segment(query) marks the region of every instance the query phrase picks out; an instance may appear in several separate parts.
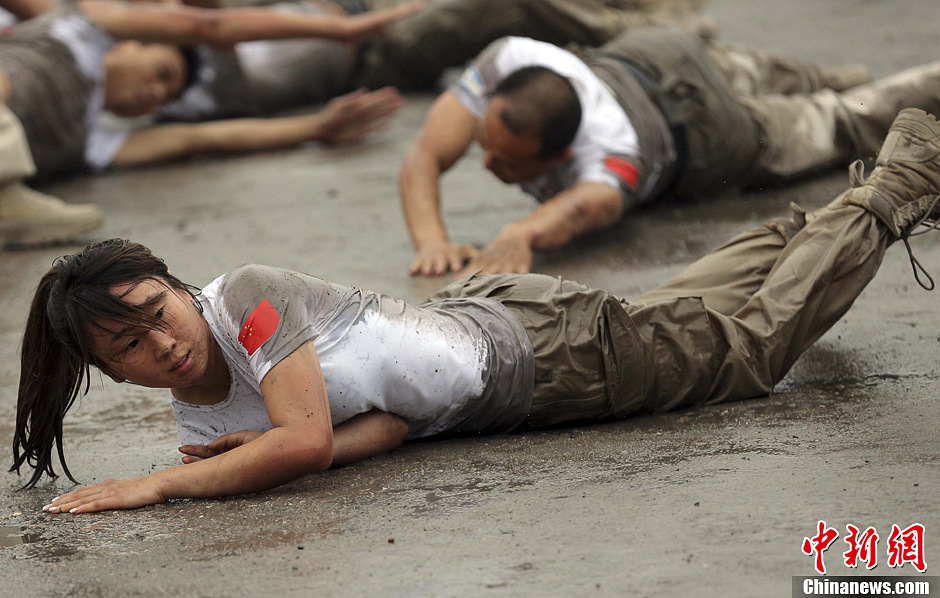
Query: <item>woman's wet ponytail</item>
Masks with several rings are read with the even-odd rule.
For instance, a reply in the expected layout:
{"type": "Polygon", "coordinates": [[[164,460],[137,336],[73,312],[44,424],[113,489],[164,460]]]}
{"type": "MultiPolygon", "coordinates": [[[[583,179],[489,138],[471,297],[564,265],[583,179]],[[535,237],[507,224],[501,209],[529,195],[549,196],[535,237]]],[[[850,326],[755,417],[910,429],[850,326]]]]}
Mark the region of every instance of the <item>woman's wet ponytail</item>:
{"type": "Polygon", "coordinates": [[[44,473],[55,477],[52,461],[53,444],[57,448],[59,459],[65,473],[71,481],[76,481],[65,463],[62,440],[62,427],[65,414],[74,402],[84,381],[87,389],[89,365],[57,338],[52,322],[47,314],[51,298],[60,274],[54,267],[40,282],[30,308],[21,353],[21,373],[18,396],[16,423],[13,447],[13,465],[10,470],[18,473],[22,465],[27,464],[34,470],[25,487],[33,487],[44,473]]]}

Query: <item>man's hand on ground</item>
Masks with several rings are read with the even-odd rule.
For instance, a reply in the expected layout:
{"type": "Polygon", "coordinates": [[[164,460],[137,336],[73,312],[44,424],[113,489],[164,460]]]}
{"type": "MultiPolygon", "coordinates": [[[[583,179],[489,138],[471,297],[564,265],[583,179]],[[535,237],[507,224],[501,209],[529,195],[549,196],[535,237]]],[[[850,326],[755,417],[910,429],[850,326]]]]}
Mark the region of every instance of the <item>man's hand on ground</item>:
{"type": "Polygon", "coordinates": [[[455,279],[474,274],[517,273],[529,273],[533,260],[533,253],[528,240],[522,237],[510,235],[501,235],[472,259],[470,263],[455,275],[455,279]]]}
{"type": "Polygon", "coordinates": [[[410,275],[433,276],[439,276],[451,271],[456,272],[462,268],[466,260],[475,258],[480,254],[479,250],[471,246],[455,244],[445,241],[424,244],[419,248],[409,270],[410,275]]]}
{"type": "Polygon", "coordinates": [[[387,87],[371,92],[358,90],[334,99],[317,115],[323,120],[316,136],[317,140],[330,145],[358,142],[369,134],[386,126],[390,118],[403,104],[403,100],[395,88],[387,87]]]}

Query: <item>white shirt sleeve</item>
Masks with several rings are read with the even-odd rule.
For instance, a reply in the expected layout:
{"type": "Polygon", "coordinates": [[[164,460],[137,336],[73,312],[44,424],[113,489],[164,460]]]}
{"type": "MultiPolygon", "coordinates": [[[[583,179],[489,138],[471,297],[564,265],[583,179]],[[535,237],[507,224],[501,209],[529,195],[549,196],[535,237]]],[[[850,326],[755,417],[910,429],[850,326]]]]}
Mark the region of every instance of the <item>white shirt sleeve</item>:
{"type": "Polygon", "coordinates": [[[91,130],[86,141],[85,158],[86,162],[92,171],[98,172],[108,168],[113,162],[116,155],[127,140],[131,130],[97,126],[91,130]]]}

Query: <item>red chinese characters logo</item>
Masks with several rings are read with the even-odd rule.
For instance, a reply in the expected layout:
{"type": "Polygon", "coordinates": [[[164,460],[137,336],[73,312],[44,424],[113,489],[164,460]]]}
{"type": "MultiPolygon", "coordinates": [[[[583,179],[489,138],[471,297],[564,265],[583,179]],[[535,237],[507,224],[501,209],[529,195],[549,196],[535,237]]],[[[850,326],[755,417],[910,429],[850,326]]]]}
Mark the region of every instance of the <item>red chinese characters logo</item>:
{"type": "MultiPolygon", "coordinates": [[[[886,541],[887,566],[898,568],[910,563],[918,572],[926,572],[925,549],[925,526],[919,522],[902,529],[897,525],[892,525],[891,532],[886,541]]],[[[881,538],[874,527],[863,528],[849,523],[845,527],[847,532],[843,540],[849,547],[842,555],[844,567],[857,568],[861,562],[869,571],[878,565],[878,545],[881,538]]],[[[828,527],[825,521],[820,520],[817,524],[817,534],[811,537],[804,537],[802,545],[803,554],[814,557],[814,565],[818,574],[825,575],[827,571],[824,560],[824,554],[840,535],[835,528],[828,527]]]]}
{"type": "Polygon", "coordinates": [[[849,549],[843,553],[843,557],[845,566],[851,568],[857,568],[859,561],[866,563],[866,569],[874,569],[877,565],[877,545],[879,540],[879,536],[874,528],[870,527],[860,534],[860,529],[851,524],[847,524],[846,528],[849,532],[844,541],[849,545],[849,549]]]}
{"type": "Polygon", "coordinates": [[[920,572],[926,572],[926,566],[924,552],[924,542],[925,528],[923,524],[915,523],[902,530],[896,524],[892,526],[891,533],[887,539],[888,553],[888,567],[901,567],[906,563],[910,563],[920,572]]]}
{"type": "Polygon", "coordinates": [[[815,569],[820,574],[825,574],[826,570],[824,561],[823,554],[839,536],[838,532],[833,528],[827,528],[825,521],[820,520],[818,523],[818,531],[817,535],[810,538],[804,538],[802,546],[802,550],[804,554],[810,556],[815,555],[815,569]]]}

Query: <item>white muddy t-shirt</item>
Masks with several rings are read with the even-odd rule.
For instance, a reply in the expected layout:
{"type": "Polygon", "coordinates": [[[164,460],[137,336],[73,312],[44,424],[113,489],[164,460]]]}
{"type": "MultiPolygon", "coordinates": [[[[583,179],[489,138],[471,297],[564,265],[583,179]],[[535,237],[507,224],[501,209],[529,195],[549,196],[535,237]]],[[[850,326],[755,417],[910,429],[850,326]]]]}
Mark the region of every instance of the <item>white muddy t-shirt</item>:
{"type": "Polygon", "coordinates": [[[266,430],[271,428],[260,386],[269,371],[307,341],[314,343],[326,384],[333,426],[374,408],[398,415],[408,421],[410,439],[451,431],[506,431],[523,420],[530,404],[532,381],[519,377],[532,361],[531,349],[524,340],[524,330],[500,304],[489,300],[441,300],[418,307],[383,295],[324,281],[312,276],[265,266],[244,266],[211,282],[198,297],[206,319],[232,373],[228,396],[219,404],[204,406],[172,400],[181,444],[205,444],[221,435],[242,430],[266,430]]]}
{"type": "Polygon", "coordinates": [[[523,190],[540,201],[545,201],[578,183],[588,181],[604,183],[623,190],[624,180],[604,162],[609,156],[634,155],[638,152],[637,134],[628,117],[606,85],[595,75],[587,65],[573,54],[554,45],[521,37],[507,37],[494,42],[466,70],[451,90],[463,105],[481,120],[486,110],[489,96],[500,81],[513,72],[526,66],[544,66],[567,78],[576,90],[582,109],[582,120],[571,148],[574,158],[539,178],[520,184],[523,190]]]}
{"type": "Polygon", "coordinates": [[[78,10],[67,10],[52,22],[50,28],[50,35],[65,45],[75,58],[76,63],[83,74],[96,84],[89,101],[86,116],[87,135],[84,154],[85,161],[91,169],[97,171],[108,167],[126,140],[129,133],[126,129],[111,126],[100,118],[104,105],[105,57],[116,42],[110,34],[93,24],[78,10]]]}

